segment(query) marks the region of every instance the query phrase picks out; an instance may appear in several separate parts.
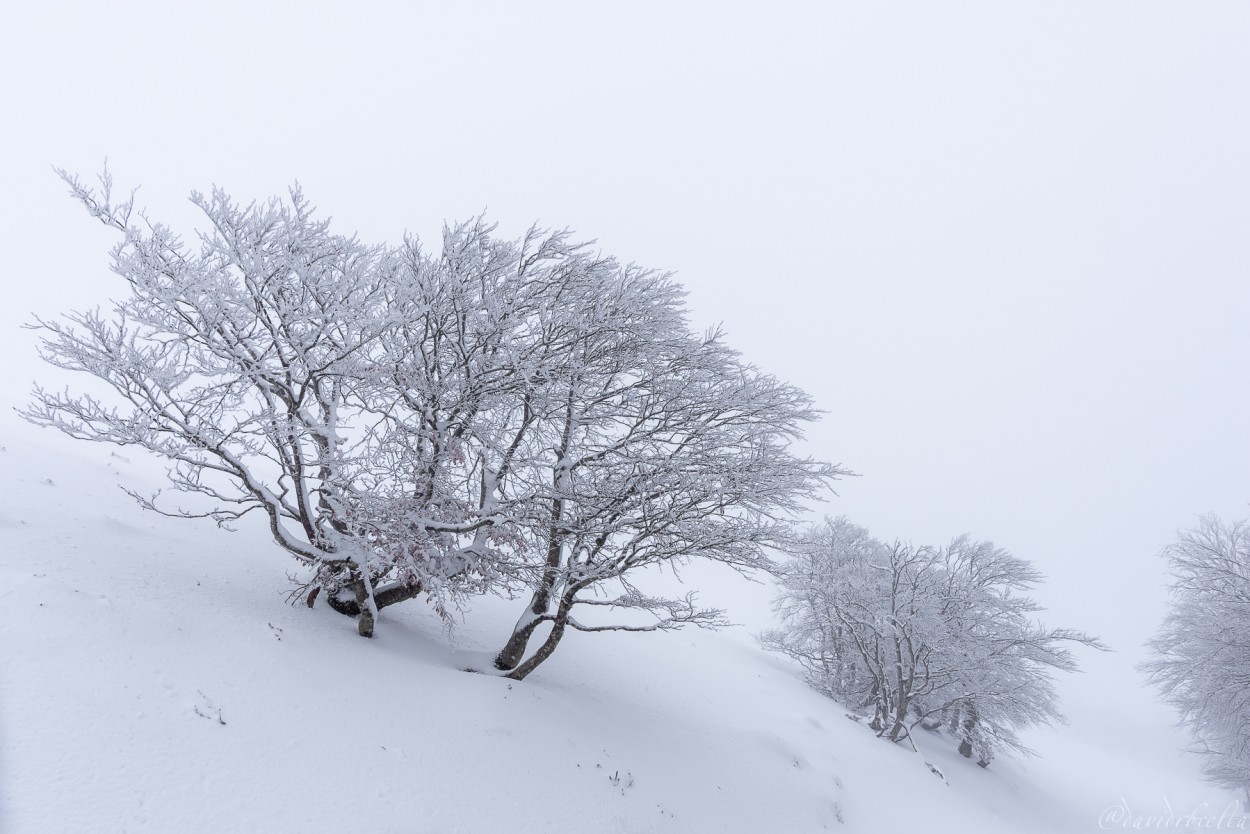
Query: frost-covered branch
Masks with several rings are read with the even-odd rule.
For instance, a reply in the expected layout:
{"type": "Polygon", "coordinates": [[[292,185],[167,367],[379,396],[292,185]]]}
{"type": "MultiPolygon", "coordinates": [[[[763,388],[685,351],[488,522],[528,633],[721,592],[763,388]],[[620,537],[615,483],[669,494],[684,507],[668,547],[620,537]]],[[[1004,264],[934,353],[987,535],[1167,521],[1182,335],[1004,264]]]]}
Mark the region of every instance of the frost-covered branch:
{"type": "Polygon", "coordinates": [[[721,628],[730,624],[722,609],[700,608],[695,605],[696,594],[692,591],[680,599],[661,598],[644,595],[635,588],[629,588],[626,593],[612,599],[579,598],[577,605],[599,606],[616,609],[631,609],[644,611],[655,617],[655,622],[639,625],[614,624],[602,625],[586,625],[569,616],[568,621],[569,626],[583,632],[608,631],[661,631],[672,630],[688,625],[706,628],[721,628]]]}
{"type": "Polygon", "coordinates": [[[379,609],[423,593],[443,612],[469,594],[505,590],[529,599],[496,664],[522,678],[553,652],[565,630],[657,630],[724,624],[721,611],[644,595],[629,583],[647,569],[709,558],[746,574],[774,568],[772,555],[791,540],[789,521],[845,470],[790,451],[818,412],[806,393],[746,363],[717,332],[690,332],[680,286],[667,274],[616,261],[564,232],[532,228],[517,241],[503,240],[483,217],[447,226],[433,248],[410,236],[397,246],[372,246],[333,231],[296,186],[283,198],[241,205],[220,189],[191,195],[206,227],[186,239],[134,208],[134,199],[115,203],[107,172],[96,189],[63,172],[73,198],[119,237],[109,258],[125,289],[115,307],[34,321],[44,359],[63,370],[92,377],[108,394],[36,389],[24,417],[77,438],[141,447],[169,462],[170,494],[133,495],[145,508],[174,517],[210,519],[225,527],[263,511],[274,542],[309,570],[296,597],[358,617],[359,632],[371,635],[379,609]],[[611,626],[571,618],[578,604],[645,612],[654,622],[611,626]],[[553,627],[541,648],[529,654],[529,641],[541,623],[553,627]]]}

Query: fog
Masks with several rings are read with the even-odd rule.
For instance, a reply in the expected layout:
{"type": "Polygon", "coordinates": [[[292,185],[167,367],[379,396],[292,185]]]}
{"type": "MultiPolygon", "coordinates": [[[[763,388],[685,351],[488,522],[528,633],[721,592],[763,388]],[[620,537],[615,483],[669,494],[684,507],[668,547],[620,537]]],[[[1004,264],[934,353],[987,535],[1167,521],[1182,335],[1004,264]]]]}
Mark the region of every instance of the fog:
{"type": "Polygon", "coordinates": [[[33,334],[18,328],[32,316],[100,303],[120,288],[107,269],[108,236],[67,199],[52,165],[92,175],[107,161],[120,187],[141,186],[137,202],[188,233],[196,220],[186,195],[218,183],[244,202],[281,192],[296,180],[338,227],[374,241],[437,236],[443,222],[485,211],[510,236],[533,224],[572,228],[618,258],[674,272],[688,289],[693,326],[725,325],[729,341],[756,364],[807,389],[828,415],[808,435],[809,452],[857,471],[817,513],[845,514],[883,538],[940,543],[965,530],[1037,562],[1052,579],[1040,595],[1059,621],[1097,633],[1132,653],[1157,625],[1164,599],[1158,549],[1203,512],[1242,517],[1250,494],[1250,338],[1250,235],[1250,6],[1241,3],[1069,2],[1012,3],[649,4],[602,10],[579,4],[214,4],[193,10],[177,4],[31,4],[8,10],[0,41],[6,303],[1,311],[6,403],[21,402],[33,379],[64,381],[35,360],[33,334]]]}

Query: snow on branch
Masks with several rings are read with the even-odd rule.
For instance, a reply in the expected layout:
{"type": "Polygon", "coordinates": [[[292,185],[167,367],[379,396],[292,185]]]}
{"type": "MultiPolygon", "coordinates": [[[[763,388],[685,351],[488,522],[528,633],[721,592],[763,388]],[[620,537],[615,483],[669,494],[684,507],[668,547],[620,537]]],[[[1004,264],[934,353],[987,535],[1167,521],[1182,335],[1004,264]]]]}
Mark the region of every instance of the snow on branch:
{"type": "Polygon", "coordinates": [[[681,287],[669,274],[614,260],[563,231],[531,229],[517,241],[503,240],[482,216],[444,227],[441,242],[427,248],[413,236],[396,245],[369,245],[334,231],[296,185],[285,198],[239,204],[221,189],[192,195],[205,227],[187,239],[135,208],[134,194],[117,202],[107,170],[96,188],[63,171],[71,196],[118,236],[109,258],[127,293],[111,308],[34,321],[43,357],[51,366],[93,378],[108,395],[36,389],[24,417],[77,438],[140,447],[168,461],[171,490],[194,497],[187,506],[166,504],[167,496],[131,494],[145,508],[174,517],[211,520],[225,527],[262,512],[275,543],[311,571],[297,596],[356,616],[361,634],[371,634],[378,609],[422,593],[441,611],[477,592],[527,593],[529,602],[497,663],[521,677],[551,654],[566,626],[578,630],[658,630],[724,624],[722,611],[695,606],[693,595],[674,600],[645,596],[628,583],[642,570],[704,558],[746,573],[774,569],[772,554],[791,539],[789,521],[845,473],[840,466],[792,454],[791,445],[819,413],[805,392],[756,369],[725,344],[721,332],[691,333],[681,287]],[[576,604],[647,612],[653,624],[604,626],[569,618],[576,604]],[[538,623],[554,624],[544,647],[519,666],[538,623]],[[608,602],[605,588],[623,585],[627,592],[608,602]]]}
{"type": "Polygon", "coordinates": [[[636,589],[631,589],[614,599],[602,600],[587,598],[578,599],[576,604],[645,611],[657,619],[654,623],[639,625],[585,625],[569,616],[568,624],[575,629],[586,632],[603,631],[659,631],[672,630],[688,625],[706,628],[722,628],[731,624],[721,609],[695,607],[696,594],[692,591],[680,599],[661,598],[644,595],[636,589]]]}

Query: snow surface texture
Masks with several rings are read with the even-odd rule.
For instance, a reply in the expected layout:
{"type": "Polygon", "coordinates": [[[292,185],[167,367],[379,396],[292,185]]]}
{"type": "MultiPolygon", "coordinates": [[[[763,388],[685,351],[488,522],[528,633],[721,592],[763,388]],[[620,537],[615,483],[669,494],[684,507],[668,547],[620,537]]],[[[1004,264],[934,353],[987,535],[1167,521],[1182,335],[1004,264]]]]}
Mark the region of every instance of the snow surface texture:
{"type": "MultiPolygon", "coordinates": [[[[1040,759],[1000,758],[986,771],[957,756],[949,739],[922,735],[919,752],[881,741],[841,706],[802,685],[797,667],[758,648],[751,634],[769,625],[770,586],[749,584],[730,573],[692,567],[684,576],[743,626],[719,632],[575,635],[532,677],[520,683],[461,670],[487,664],[514,621],[520,601],[482,599],[450,635],[430,609],[417,601],[384,611],[375,640],[358,638],[350,618],[284,603],[291,561],[271,544],[259,522],[233,533],[141,512],[115,483],[147,490],[160,484],[160,465],[127,450],[78,443],[24,424],[6,410],[0,422],[0,610],[0,830],[7,832],[220,831],[538,832],[1067,832],[1184,827],[1184,814],[1212,825],[1237,799],[1199,781],[1196,761],[1133,669],[1139,649],[1113,654],[1081,653],[1088,673],[1060,683],[1072,726],[1027,735],[1040,759]]],[[[1226,816],[1225,829],[1250,823],[1226,816]]]]}

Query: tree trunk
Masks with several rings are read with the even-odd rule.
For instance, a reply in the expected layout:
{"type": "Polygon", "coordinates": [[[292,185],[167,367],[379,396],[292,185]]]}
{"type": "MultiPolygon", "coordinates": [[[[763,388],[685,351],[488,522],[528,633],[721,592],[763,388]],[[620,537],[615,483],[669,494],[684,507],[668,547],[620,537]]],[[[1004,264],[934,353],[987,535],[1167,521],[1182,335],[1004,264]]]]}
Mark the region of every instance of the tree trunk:
{"type": "MultiPolygon", "coordinates": [[[[550,599],[556,583],[562,558],[562,545],[556,537],[553,522],[552,542],[549,546],[547,563],[538,587],[534,592],[529,605],[515,626],[506,644],[497,655],[494,662],[496,668],[500,670],[513,670],[521,660],[528,646],[528,642],[540,623],[547,621],[545,616],[550,606],[550,599]]],[[[560,512],[560,504],[557,500],[552,513],[560,512]]]]}
{"type": "Polygon", "coordinates": [[[577,588],[565,589],[554,617],[535,621],[526,628],[527,639],[539,622],[552,621],[554,626],[546,639],[532,656],[515,667],[506,677],[515,680],[522,680],[550,657],[562,639],[566,630],[570,612],[575,602],[577,588]]]}
{"type": "Polygon", "coordinates": [[[540,615],[534,614],[533,608],[526,608],[526,615],[518,622],[506,644],[497,655],[494,661],[495,668],[504,671],[515,669],[523,657],[533,633],[541,623],[547,621],[540,615]],[[533,618],[526,621],[527,616],[533,618]]]}
{"type": "MultiPolygon", "coordinates": [[[[393,584],[375,592],[374,599],[376,606],[379,610],[388,606],[414,598],[424,591],[424,587],[419,583],[411,585],[401,584],[393,584]]],[[[356,617],[360,615],[361,611],[360,605],[355,598],[340,598],[337,593],[327,594],[327,603],[331,609],[346,616],[356,617]]]]}
{"type": "Polygon", "coordinates": [[[893,717],[893,722],[888,737],[890,741],[896,742],[906,738],[908,734],[906,730],[906,714],[907,706],[905,702],[899,704],[893,717]]]}
{"type": "MultiPolygon", "coordinates": [[[[967,704],[965,716],[961,724],[961,741],[958,749],[960,754],[966,758],[971,758],[974,750],[971,740],[976,729],[979,718],[975,705],[967,704]]],[[[990,762],[988,756],[979,756],[977,763],[982,768],[987,768],[990,762]]]]}
{"type": "Polygon", "coordinates": [[[909,693],[910,681],[900,677],[896,682],[896,696],[891,717],[892,723],[888,736],[890,741],[897,742],[907,737],[906,720],[910,704],[910,698],[909,693]]]}
{"type": "MultiPolygon", "coordinates": [[[[530,604],[515,626],[506,644],[495,658],[494,665],[499,670],[514,670],[521,661],[528,646],[528,642],[539,624],[545,621],[550,607],[552,594],[560,577],[564,557],[563,538],[561,531],[564,503],[562,496],[567,486],[568,469],[566,465],[573,424],[574,389],[570,387],[565,405],[564,422],[560,445],[556,448],[557,458],[552,474],[552,486],[555,497],[551,498],[547,534],[547,556],[543,574],[532,596],[530,604]]],[[[553,631],[538,652],[546,651],[545,659],[559,642],[559,635],[552,644],[553,631]]],[[[567,609],[562,599],[557,626],[562,636],[567,609]]],[[[520,679],[539,664],[535,663],[516,679],[520,679]]]]}
{"type": "Polygon", "coordinates": [[[559,521],[562,515],[563,503],[561,499],[553,499],[548,534],[548,552],[544,572],[527,608],[515,626],[506,644],[497,655],[493,664],[500,670],[513,670],[521,660],[528,646],[528,642],[538,625],[543,622],[550,606],[551,596],[560,575],[560,569],[563,558],[563,546],[559,531],[559,521]]]}
{"type": "Polygon", "coordinates": [[[535,653],[530,658],[510,672],[506,677],[515,680],[522,680],[550,657],[561,640],[566,628],[566,624],[563,618],[556,618],[551,633],[535,653]]]}
{"type": "Polygon", "coordinates": [[[364,637],[371,638],[374,632],[376,603],[370,600],[370,594],[363,578],[353,578],[349,586],[354,594],[359,612],[358,625],[358,634],[364,637]]]}
{"type": "Polygon", "coordinates": [[[522,680],[550,657],[560,642],[566,630],[569,612],[573,604],[574,592],[566,592],[561,602],[558,610],[553,620],[553,627],[546,639],[534,654],[510,672],[506,677],[515,680],[522,680]]]}

